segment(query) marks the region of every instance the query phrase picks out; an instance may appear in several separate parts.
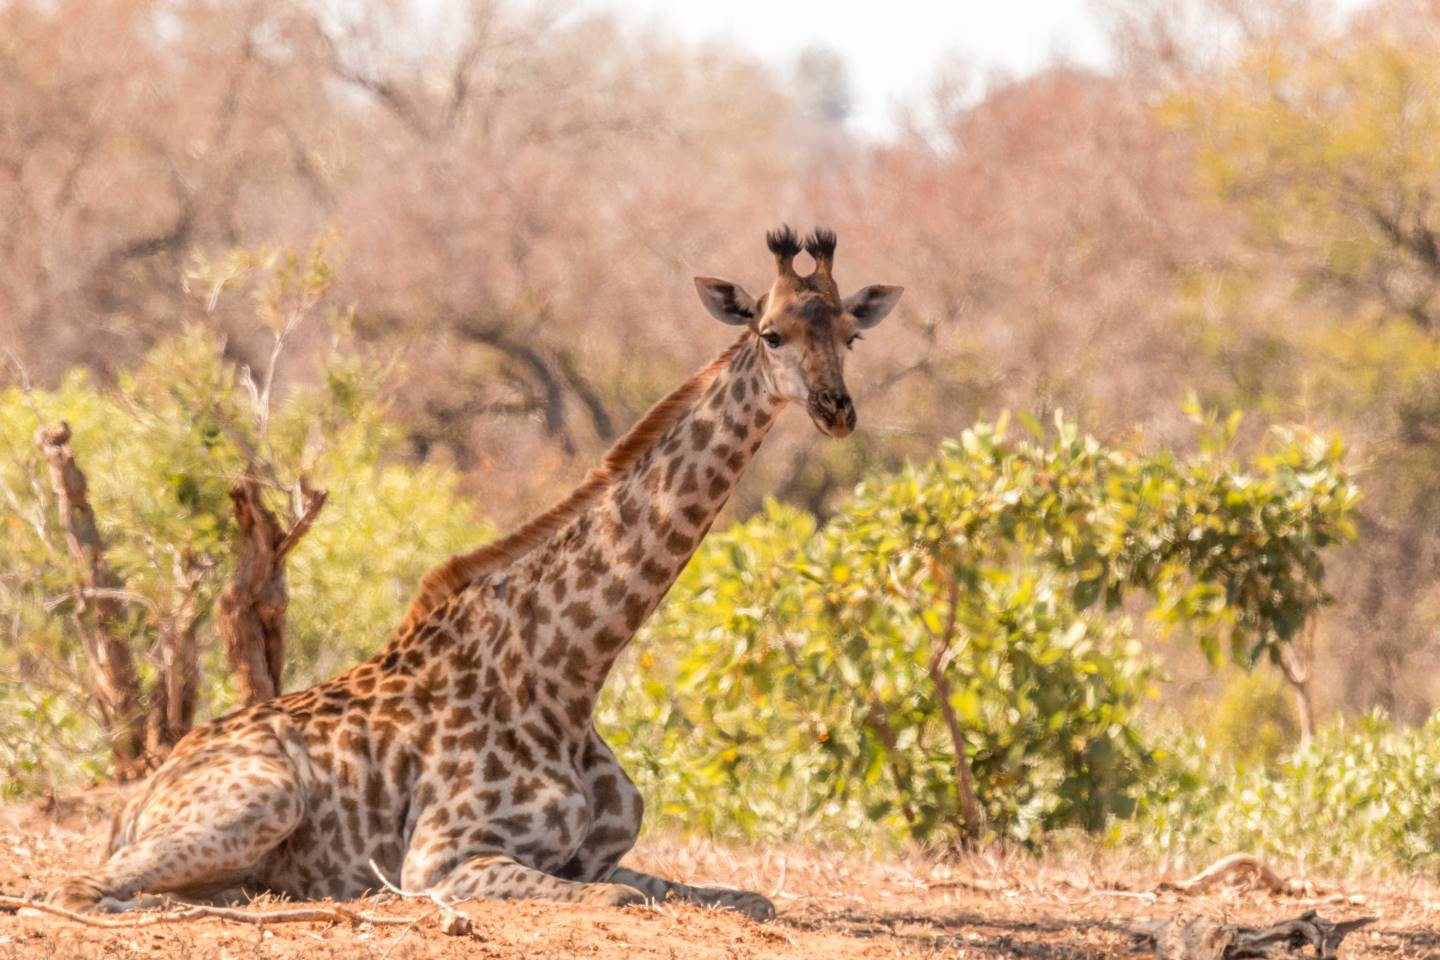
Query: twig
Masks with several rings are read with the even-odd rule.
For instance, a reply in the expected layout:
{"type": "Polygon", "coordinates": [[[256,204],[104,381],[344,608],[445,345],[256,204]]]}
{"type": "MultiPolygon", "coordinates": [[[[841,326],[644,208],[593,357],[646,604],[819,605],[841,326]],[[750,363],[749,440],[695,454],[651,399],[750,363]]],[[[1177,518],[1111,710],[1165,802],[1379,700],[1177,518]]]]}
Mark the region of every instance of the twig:
{"type": "Polygon", "coordinates": [[[770,896],[772,900],[780,897],[784,890],[787,879],[788,857],[782,854],[780,858],[779,875],[776,882],[771,891],[770,896]]]}
{"type": "Polygon", "coordinates": [[[300,483],[305,499],[305,508],[303,512],[275,549],[274,563],[279,564],[288,553],[310,529],[327,500],[328,492],[322,489],[309,489],[302,476],[300,483]]]}
{"type": "Polygon", "coordinates": [[[130,919],[96,917],[59,907],[41,901],[0,895],[0,907],[14,910],[31,909],[61,917],[90,927],[109,928],[131,928],[209,918],[215,918],[239,923],[258,924],[286,922],[345,921],[378,925],[399,925],[413,923],[409,917],[384,917],[361,913],[340,905],[263,911],[249,911],[237,908],[197,905],[175,912],[142,914],[130,919]]]}
{"type": "Polygon", "coordinates": [[[444,932],[453,936],[470,932],[470,919],[454,909],[454,905],[465,901],[460,899],[448,905],[432,892],[416,892],[406,891],[394,884],[385,876],[373,858],[367,861],[372,871],[386,890],[404,899],[427,899],[436,905],[434,909],[415,918],[387,947],[379,960],[386,960],[397,945],[422,922],[437,914],[445,918],[444,932]]]}
{"type": "Polygon", "coordinates": [[[425,892],[413,892],[404,890],[390,881],[383,873],[373,858],[367,861],[373,873],[387,891],[406,899],[421,898],[433,899],[433,895],[425,892]]]}
{"type": "MultiPolygon", "coordinates": [[[[442,904],[413,919],[395,938],[386,948],[379,960],[387,960],[395,948],[402,941],[423,922],[438,914],[444,916],[446,921],[445,928],[447,932],[457,927],[457,920],[461,915],[451,908],[442,904]]],[[[469,928],[469,919],[464,917],[463,924],[459,924],[467,933],[469,928]]]]}
{"type": "Polygon", "coordinates": [[[889,575],[893,589],[906,598],[916,615],[916,619],[930,638],[931,652],[928,662],[928,672],[936,695],[936,699],[952,743],[958,797],[960,801],[965,839],[972,843],[978,841],[984,828],[985,815],[976,795],[964,735],[951,700],[951,690],[946,671],[957,651],[953,647],[958,620],[959,582],[952,575],[948,584],[948,610],[942,631],[938,633],[929,626],[924,617],[925,610],[899,581],[892,570],[889,575]]]}
{"type": "Polygon", "coordinates": [[[1002,893],[1014,891],[1014,884],[1008,881],[992,881],[979,878],[956,878],[956,879],[931,882],[925,884],[927,890],[964,889],[987,893],[1002,893]]]}
{"type": "Polygon", "coordinates": [[[1084,899],[1107,897],[1135,899],[1148,904],[1154,904],[1158,898],[1157,893],[1146,891],[1137,892],[1109,889],[1097,889],[1090,892],[1084,899]]]}
{"type": "Polygon", "coordinates": [[[37,426],[43,424],[44,420],[43,414],[34,396],[33,387],[28,371],[23,362],[15,352],[7,347],[0,350],[16,371],[23,398],[34,414],[37,426]]]}
{"type": "MultiPolygon", "coordinates": [[[[402,897],[406,900],[429,900],[438,907],[449,907],[449,905],[427,889],[420,891],[410,891],[410,889],[401,889],[387,879],[385,875],[380,872],[380,865],[370,859],[370,870],[385,888],[397,897],[402,897]]],[[[465,902],[457,900],[454,902],[465,902]]]]}
{"type": "Polygon", "coordinates": [[[48,614],[64,604],[79,599],[109,599],[133,603],[145,607],[155,614],[157,606],[148,598],[134,591],[119,588],[85,587],[81,586],[71,591],[51,598],[45,601],[42,606],[48,614]]]}
{"type": "Polygon", "coordinates": [[[281,480],[269,460],[262,458],[257,450],[244,436],[218,402],[213,402],[211,409],[222,429],[241,452],[252,470],[262,471],[265,475],[263,479],[268,481],[273,488],[283,491],[290,489],[281,480]]]}

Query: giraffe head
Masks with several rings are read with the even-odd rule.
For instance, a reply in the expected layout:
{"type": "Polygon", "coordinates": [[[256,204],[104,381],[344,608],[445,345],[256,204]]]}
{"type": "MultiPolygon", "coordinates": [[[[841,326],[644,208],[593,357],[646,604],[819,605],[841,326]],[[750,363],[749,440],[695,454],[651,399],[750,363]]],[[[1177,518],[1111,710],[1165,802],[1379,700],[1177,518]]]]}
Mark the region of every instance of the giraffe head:
{"type": "Polygon", "coordinates": [[[855,427],[856,412],[843,378],[844,357],[865,330],[877,325],[892,309],[903,291],[903,287],[872,284],[842,299],[832,273],[837,236],[831,231],[818,228],[803,240],[803,248],[815,261],[814,272],[800,277],[792,262],[802,249],[802,240],[787,226],[766,234],[767,244],[777,264],[777,275],[770,289],[756,300],[738,284],[716,278],[698,277],[695,282],[702,301],[711,314],[726,324],[749,326],[761,340],[762,371],[772,392],[779,398],[804,404],[813,422],[823,433],[836,438],[846,437],[855,427]]]}

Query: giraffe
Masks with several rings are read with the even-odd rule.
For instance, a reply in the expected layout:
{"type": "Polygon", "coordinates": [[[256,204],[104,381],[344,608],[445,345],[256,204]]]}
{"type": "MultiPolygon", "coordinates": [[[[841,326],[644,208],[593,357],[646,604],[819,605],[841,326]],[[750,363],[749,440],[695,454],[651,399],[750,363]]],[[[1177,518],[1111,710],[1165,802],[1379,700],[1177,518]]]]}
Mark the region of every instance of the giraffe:
{"type": "Polygon", "coordinates": [[[52,901],[73,909],[129,910],[162,895],[215,900],[268,891],[300,898],[353,898],[380,887],[377,875],[444,900],[531,898],[617,906],[672,898],[729,908],[761,921],[774,916],[773,905],[759,893],[697,887],[620,867],[640,832],[642,798],[592,723],[594,703],[617,656],[659,603],[708,530],[784,405],[801,402],[820,432],[839,439],[853,431],[857,417],[843,378],[844,351],[894,307],[902,288],[876,284],[842,299],[832,275],[835,233],[817,228],[803,243],[816,268],[803,277],[793,267],[802,242],[788,226],[766,234],[777,277],[758,300],[733,282],[703,276],[695,281],[702,304],[721,322],[743,328],[737,341],[654,406],[566,499],[504,538],[449,560],[425,576],[399,627],[376,656],[334,679],[238,711],[192,730],[115,815],[103,864],[71,876],[50,894],[52,901]]]}

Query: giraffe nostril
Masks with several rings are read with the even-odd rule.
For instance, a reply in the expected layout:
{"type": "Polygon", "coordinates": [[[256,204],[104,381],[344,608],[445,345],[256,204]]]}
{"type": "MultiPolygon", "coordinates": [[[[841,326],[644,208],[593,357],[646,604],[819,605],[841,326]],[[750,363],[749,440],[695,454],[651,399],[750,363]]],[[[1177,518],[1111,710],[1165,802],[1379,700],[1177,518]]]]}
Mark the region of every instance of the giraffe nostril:
{"type": "Polygon", "coordinates": [[[820,392],[817,396],[817,405],[820,409],[828,414],[839,414],[850,408],[851,402],[847,394],[838,394],[832,391],[826,390],[820,392]]]}

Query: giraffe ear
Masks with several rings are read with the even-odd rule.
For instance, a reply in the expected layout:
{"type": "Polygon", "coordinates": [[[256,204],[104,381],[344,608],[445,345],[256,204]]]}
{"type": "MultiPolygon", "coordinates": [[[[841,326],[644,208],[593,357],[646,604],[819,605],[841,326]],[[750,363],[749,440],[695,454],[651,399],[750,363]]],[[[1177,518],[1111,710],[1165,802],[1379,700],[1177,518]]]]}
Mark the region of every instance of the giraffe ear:
{"type": "Polygon", "coordinates": [[[858,329],[868,329],[876,325],[890,313],[898,301],[904,289],[900,286],[884,285],[872,285],[863,288],[845,299],[843,305],[845,310],[853,316],[858,329]]]}
{"type": "Polygon", "coordinates": [[[701,301],[712,316],[724,323],[731,325],[752,325],[759,317],[758,303],[737,284],[716,278],[706,277],[696,277],[694,281],[701,301]]]}

